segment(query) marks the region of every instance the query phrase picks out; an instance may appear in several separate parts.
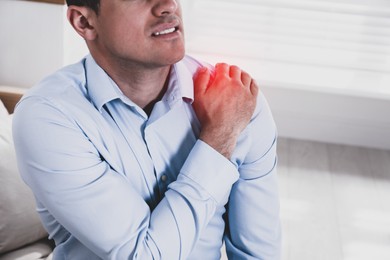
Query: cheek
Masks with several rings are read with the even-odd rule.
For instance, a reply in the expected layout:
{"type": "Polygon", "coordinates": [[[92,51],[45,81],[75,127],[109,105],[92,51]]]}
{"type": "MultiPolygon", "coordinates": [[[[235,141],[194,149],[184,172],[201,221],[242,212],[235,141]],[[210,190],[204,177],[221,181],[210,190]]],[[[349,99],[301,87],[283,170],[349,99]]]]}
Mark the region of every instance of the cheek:
{"type": "Polygon", "coordinates": [[[124,50],[126,50],[126,48],[138,48],[138,46],[142,46],[144,44],[142,44],[144,40],[143,35],[135,30],[131,26],[123,27],[119,27],[119,26],[112,30],[111,30],[107,36],[110,39],[108,39],[112,44],[112,46],[116,46],[116,48],[120,48],[124,50]]]}

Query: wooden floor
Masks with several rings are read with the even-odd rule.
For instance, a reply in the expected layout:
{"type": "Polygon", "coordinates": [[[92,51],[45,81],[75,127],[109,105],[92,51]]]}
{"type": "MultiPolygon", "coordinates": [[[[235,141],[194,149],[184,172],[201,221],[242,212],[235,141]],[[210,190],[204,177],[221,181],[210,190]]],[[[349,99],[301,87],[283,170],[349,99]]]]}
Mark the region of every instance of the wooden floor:
{"type": "MultiPolygon", "coordinates": [[[[280,138],[278,145],[279,163],[278,168],[281,202],[281,213],[283,233],[283,260],[390,260],[390,151],[371,149],[333,144],[329,144],[280,138]]],[[[221,259],[227,259],[225,255],[221,259]]]]}
{"type": "Polygon", "coordinates": [[[390,260],[390,151],[347,146],[286,139],[280,139],[278,144],[279,154],[279,164],[278,175],[280,180],[281,212],[284,238],[283,243],[283,260],[390,260]]]}

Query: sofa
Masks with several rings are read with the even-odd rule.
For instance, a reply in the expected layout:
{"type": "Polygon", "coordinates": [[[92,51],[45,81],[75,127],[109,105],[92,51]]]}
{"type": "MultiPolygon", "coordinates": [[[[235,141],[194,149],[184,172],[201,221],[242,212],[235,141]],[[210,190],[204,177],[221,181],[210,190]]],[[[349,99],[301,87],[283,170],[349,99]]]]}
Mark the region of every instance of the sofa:
{"type": "Polygon", "coordinates": [[[17,168],[12,136],[12,115],[15,105],[23,94],[24,90],[19,88],[0,86],[0,260],[27,260],[44,259],[48,260],[52,258],[51,252],[54,247],[53,242],[49,238],[41,223],[37,212],[36,211],[34,196],[30,190],[20,177],[17,168]]]}

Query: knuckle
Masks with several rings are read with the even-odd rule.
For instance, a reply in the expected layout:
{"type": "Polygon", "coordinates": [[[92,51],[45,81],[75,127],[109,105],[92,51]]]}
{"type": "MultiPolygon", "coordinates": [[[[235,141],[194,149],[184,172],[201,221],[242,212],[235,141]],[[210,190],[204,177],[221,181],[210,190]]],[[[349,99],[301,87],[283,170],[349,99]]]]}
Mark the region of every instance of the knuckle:
{"type": "Polygon", "coordinates": [[[222,67],[226,67],[230,66],[226,63],[218,63],[214,66],[217,68],[222,67]]]}
{"type": "Polygon", "coordinates": [[[242,70],[241,73],[242,73],[242,77],[249,78],[250,78],[252,77],[248,74],[250,73],[246,73],[248,72],[242,70]]]}
{"type": "Polygon", "coordinates": [[[229,67],[233,70],[237,70],[237,71],[241,70],[238,66],[234,65],[233,65],[229,67]]]}

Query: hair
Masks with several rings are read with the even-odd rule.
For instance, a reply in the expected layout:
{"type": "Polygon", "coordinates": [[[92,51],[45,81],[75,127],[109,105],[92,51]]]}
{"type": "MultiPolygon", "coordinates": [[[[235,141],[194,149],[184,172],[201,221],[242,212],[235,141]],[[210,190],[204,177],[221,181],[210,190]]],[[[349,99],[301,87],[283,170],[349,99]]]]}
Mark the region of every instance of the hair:
{"type": "Polygon", "coordinates": [[[68,6],[72,5],[79,6],[83,6],[91,8],[97,14],[98,14],[100,5],[100,0],[66,0],[66,2],[68,6]]]}

